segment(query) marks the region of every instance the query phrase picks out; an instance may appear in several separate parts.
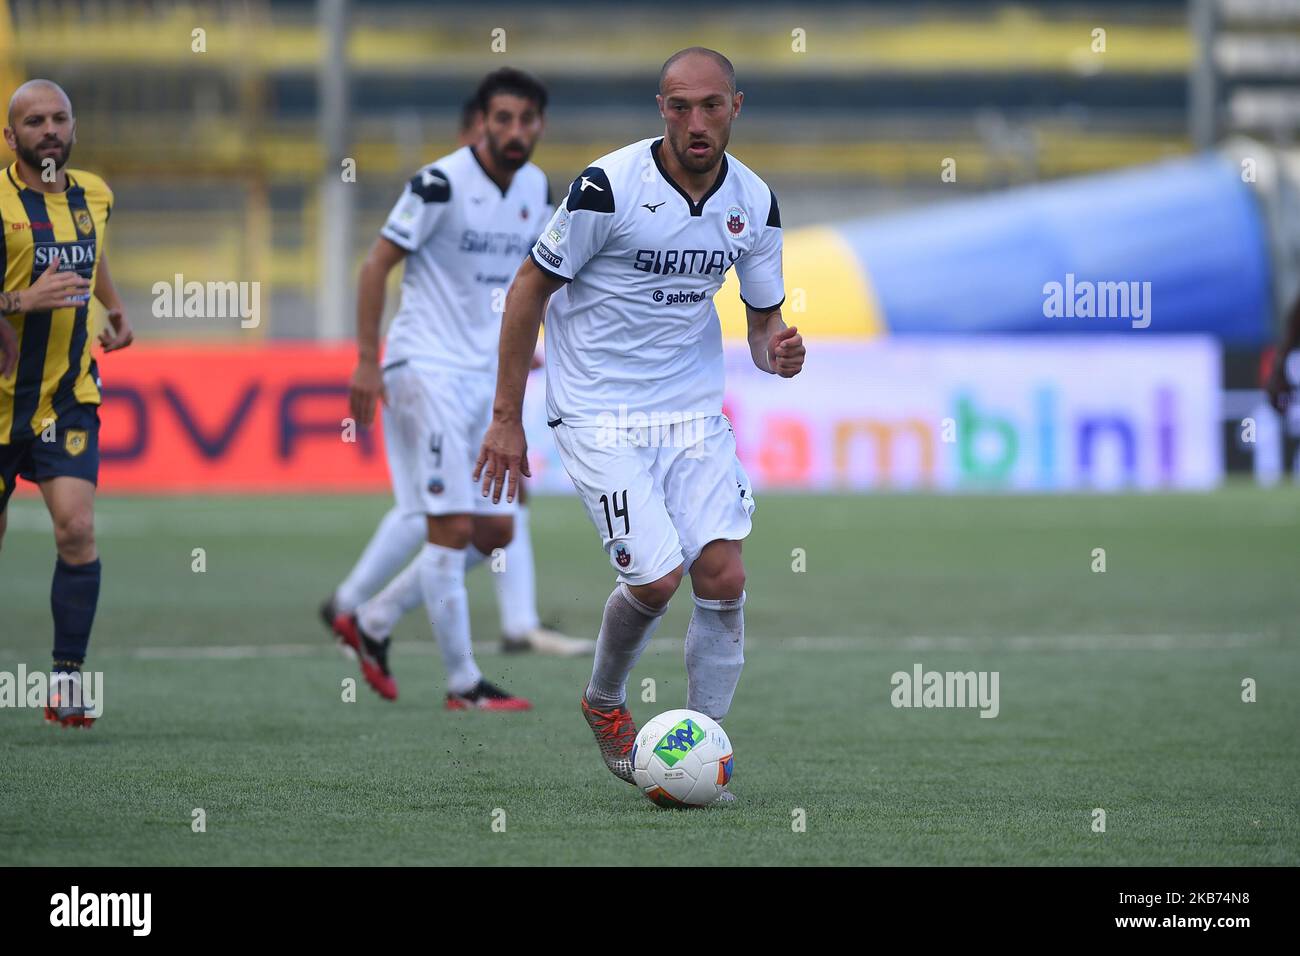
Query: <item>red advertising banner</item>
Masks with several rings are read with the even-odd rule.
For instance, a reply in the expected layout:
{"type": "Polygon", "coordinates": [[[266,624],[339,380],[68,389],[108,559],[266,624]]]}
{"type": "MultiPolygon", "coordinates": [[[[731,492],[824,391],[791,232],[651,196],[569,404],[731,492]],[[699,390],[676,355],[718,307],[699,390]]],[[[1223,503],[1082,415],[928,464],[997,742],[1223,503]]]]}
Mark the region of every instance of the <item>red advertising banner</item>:
{"type": "Polygon", "coordinates": [[[380,428],[346,430],[348,384],[355,361],[354,346],[262,343],[248,347],[213,344],[139,345],[98,359],[105,392],[101,413],[101,459],[100,488],[102,492],[382,491],[389,488],[380,428]]]}

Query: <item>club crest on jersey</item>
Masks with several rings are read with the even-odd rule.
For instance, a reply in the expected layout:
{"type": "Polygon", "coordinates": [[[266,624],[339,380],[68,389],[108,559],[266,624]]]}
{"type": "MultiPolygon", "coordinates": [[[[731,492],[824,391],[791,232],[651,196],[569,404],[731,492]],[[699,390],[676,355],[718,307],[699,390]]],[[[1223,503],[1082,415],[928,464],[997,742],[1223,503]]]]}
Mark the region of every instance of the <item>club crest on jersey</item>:
{"type": "Polygon", "coordinates": [[[76,457],[83,453],[87,447],[87,431],[80,429],[67,429],[65,432],[64,444],[65,450],[69,456],[76,457]]]}
{"type": "Polygon", "coordinates": [[[726,223],[728,230],[732,236],[739,237],[744,233],[747,225],[747,217],[743,209],[737,206],[732,206],[727,210],[726,217],[726,223]]]}
{"type": "Polygon", "coordinates": [[[630,565],[632,557],[629,551],[623,546],[619,546],[615,552],[615,561],[619,567],[625,569],[630,565]]]}
{"type": "Polygon", "coordinates": [[[79,234],[83,236],[89,236],[93,231],[93,220],[89,211],[85,209],[76,209],[73,214],[73,219],[79,234]]]}

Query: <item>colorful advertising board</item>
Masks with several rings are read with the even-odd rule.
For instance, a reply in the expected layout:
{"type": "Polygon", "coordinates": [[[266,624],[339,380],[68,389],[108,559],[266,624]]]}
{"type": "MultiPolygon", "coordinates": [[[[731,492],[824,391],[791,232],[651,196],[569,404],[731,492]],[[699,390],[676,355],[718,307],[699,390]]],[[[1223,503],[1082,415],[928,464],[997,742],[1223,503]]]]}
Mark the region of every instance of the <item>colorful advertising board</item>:
{"type": "MultiPolygon", "coordinates": [[[[953,337],[810,341],[807,367],[795,380],[780,380],[754,370],[746,347],[729,345],[727,406],[744,463],[756,488],[813,491],[925,490],[1028,491],[1210,488],[1223,474],[1219,346],[1203,337],[953,337]]],[[[290,492],[384,491],[388,485],[381,430],[349,429],[346,391],[355,352],[349,347],[293,343],[242,347],[207,345],[134,346],[101,361],[104,384],[101,485],[103,493],[290,492]]],[[[536,490],[571,492],[545,422],[543,372],[535,372],[529,387],[526,413],[536,490]]]]}

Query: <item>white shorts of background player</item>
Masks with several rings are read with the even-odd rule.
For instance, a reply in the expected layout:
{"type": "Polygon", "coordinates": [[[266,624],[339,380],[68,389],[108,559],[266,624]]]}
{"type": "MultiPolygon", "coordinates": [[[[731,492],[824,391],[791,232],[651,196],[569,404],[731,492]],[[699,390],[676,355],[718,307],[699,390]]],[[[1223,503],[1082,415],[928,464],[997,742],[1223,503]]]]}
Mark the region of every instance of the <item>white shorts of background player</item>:
{"type": "Polygon", "coordinates": [[[432,366],[407,362],[386,368],[383,377],[387,400],[382,413],[387,460],[397,506],[406,514],[444,515],[513,516],[517,507],[503,496],[495,505],[471,478],[479,450],[491,420],[495,377],[474,373],[462,374],[432,366]]]}

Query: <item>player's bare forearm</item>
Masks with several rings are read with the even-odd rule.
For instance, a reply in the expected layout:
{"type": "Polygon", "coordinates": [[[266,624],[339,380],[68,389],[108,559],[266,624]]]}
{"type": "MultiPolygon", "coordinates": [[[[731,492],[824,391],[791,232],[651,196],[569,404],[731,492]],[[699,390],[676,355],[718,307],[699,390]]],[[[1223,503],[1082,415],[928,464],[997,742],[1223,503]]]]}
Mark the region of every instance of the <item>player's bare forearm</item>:
{"type": "Polygon", "coordinates": [[[550,296],[563,283],[541,272],[529,257],[521,266],[507,293],[499,346],[498,378],[493,411],[495,420],[514,422],[521,420],[524,392],[547,302],[550,296]]]}
{"type": "Polygon", "coordinates": [[[126,314],[125,306],[113,282],[107,257],[101,255],[95,271],[93,295],[106,309],[107,323],[98,336],[98,341],[105,352],[112,352],[129,346],[133,341],[133,328],[126,314]]]}
{"type": "Polygon", "coordinates": [[[527,377],[548,298],[563,283],[541,271],[529,257],[519,268],[507,294],[500,335],[498,373],[492,421],[485,436],[473,473],[474,480],[482,482],[482,493],[497,503],[504,491],[508,501],[514,501],[518,493],[520,475],[529,476],[526,435],[522,423],[522,406],[527,377]]]}
{"type": "Polygon", "coordinates": [[[0,316],[0,378],[7,377],[12,374],[16,366],[19,352],[19,345],[15,328],[6,316],[0,316]]]}
{"type": "Polygon", "coordinates": [[[772,334],[784,330],[786,326],[779,308],[768,312],[758,312],[748,307],[746,311],[748,327],[748,340],[753,360],[756,366],[764,371],[771,371],[766,362],[768,342],[772,334]]]}
{"type": "Polygon", "coordinates": [[[368,426],[373,422],[377,403],[386,400],[379,364],[379,341],[386,280],[393,267],[405,257],[406,251],[381,235],[373,244],[362,265],[358,281],[357,328],[358,361],[350,385],[349,404],[351,413],[360,425],[368,426]]]}
{"type": "Polygon", "coordinates": [[[377,363],[379,358],[379,339],[388,270],[379,263],[368,257],[362,266],[358,281],[357,326],[358,361],[377,363]]]}
{"type": "Polygon", "coordinates": [[[95,298],[110,312],[124,312],[124,305],[112,279],[107,257],[102,255],[96,270],[96,277],[94,291],[95,298]]]}
{"type": "Polygon", "coordinates": [[[768,311],[757,311],[747,306],[748,340],[754,364],[761,370],[784,377],[792,377],[801,371],[806,349],[796,327],[786,327],[779,307],[768,311]]]}

